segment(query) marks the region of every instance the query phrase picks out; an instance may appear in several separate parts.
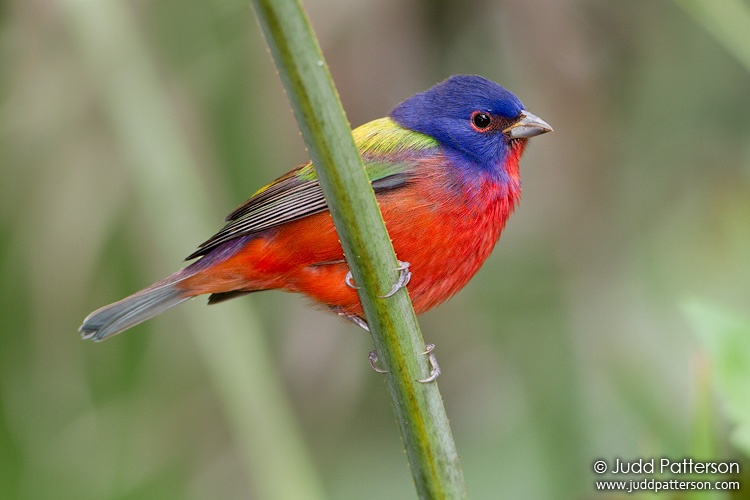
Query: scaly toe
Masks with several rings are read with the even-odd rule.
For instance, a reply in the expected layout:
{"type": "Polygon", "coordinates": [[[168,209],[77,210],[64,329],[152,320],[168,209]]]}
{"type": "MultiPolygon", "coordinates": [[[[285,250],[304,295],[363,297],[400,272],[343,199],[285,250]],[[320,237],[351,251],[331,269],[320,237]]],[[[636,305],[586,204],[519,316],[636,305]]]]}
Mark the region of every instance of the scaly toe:
{"type": "Polygon", "coordinates": [[[392,296],[402,288],[406,286],[410,281],[412,274],[409,268],[411,263],[399,261],[398,260],[399,266],[395,269],[399,271],[399,276],[397,280],[394,284],[392,288],[387,294],[380,296],[380,298],[387,298],[392,296]]]}
{"type": "Polygon", "coordinates": [[[345,277],[345,284],[350,288],[356,290],[357,290],[361,287],[356,286],[353,280],[353,277],[351,271],[348,271],[345,277]]]}
{"type": "Polygon", "coordinates": [[[416,380],[421,383],[427,383],[435,381],[441,374],[441,370],[436,358],[432,351],[435,349],[435,344],[426,344],[423,354],[428,356],[428,360],[430,367],[430,373],[428,377],[423,379],[416,380]]]}
{"type": "Polygon", "coordinates": [[[368,361],[371,367],[375,372],[383,374],[383,373],[387,373],[387,370],[382,369],[377,366],[377,362],[379,361],[379,357],[376,350],[371,350],[368,355],[368,361]]]}

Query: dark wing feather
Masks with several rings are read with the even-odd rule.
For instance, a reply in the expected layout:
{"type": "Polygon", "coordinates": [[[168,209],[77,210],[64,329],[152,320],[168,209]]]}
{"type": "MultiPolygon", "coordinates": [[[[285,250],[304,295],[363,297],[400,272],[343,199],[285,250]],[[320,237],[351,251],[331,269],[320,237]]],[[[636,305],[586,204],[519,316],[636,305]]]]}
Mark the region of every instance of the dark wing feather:
{"type": "MultiPolygon", "coordinates": [[[[235,210],[226,219],[229,223],[212,237],[200,245],[198,249],[185,259],[190,260],[206,254],[215,248],[235,238],[263,231],[308,216],[328,210],[324,194],[317,178],[311,178],[305,170],[311,167],[307,164],[291,171],[257,193],[235,210]]],[[[397,171],[389,175],[373,180],[372,185],[375,193],[399,187],[406,183],[407,175],[405,171],[397,171]]]]}

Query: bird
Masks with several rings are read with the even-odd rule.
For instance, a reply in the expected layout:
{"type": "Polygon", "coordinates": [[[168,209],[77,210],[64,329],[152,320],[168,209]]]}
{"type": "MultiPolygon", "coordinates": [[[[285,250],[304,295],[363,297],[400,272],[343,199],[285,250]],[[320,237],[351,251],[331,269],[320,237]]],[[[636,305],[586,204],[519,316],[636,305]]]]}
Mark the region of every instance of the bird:
{"type": "MultiPolygon", "coordinates": [[[[521,186],[519,163],[529,138],[553,131],[548,123],[525,109],[519,98],[503,87],[478,75],[455,75],[401,102],[387,116],[357,127],[351,132],[373,189],[403,273],[392,291],[406,285],[416,313],[421,314],[449,299],[468,283],[492,252],[507,221],[520,200],[521,186]]],[[[195,261],[168,277],[132,295],[94,311],[86,317],[79,329],[84,339],[101,341],[128,329],[194,297],[207,294],[209,305],[259,291],[275,289],[303,294],[330,311],[366,328],[366,320],[313,164],[308,161],[265,186],[227,216],[225,226],[185,259],[195,261]]]]}

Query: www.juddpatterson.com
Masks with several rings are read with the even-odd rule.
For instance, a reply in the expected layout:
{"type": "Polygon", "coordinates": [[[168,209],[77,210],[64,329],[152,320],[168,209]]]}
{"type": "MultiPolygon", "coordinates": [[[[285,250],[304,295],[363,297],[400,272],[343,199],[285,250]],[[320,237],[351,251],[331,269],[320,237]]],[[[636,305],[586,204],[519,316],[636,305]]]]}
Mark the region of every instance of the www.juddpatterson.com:
{"type": "Polygon", "coordinates": [[[696,480],[696,476],[738,475],[740,471],[740,466],[738,462],[723,461],[698,461],[688,458],[678,461],[667,458],[655,459],[639,459],[628,461],[617,459],[609,463],[604,460],[596,460],[593,464],[593,471],[598,474],[637,475],[658,475],[663,477],[648,477],[640,479],[595,481],[595,487],[598,491],[607,490],[624,491],[630,493],[637,491],[690,490],[737,490],[741,487],[739,481],[718,480],[714,477],[709,480],[696,480]],[[691,475],[690,480],[667,478],[663,475],[691,475]]]}
{"type": "Polygon", "coordinates": [[[689,491],[714,490],[719,491],[740,490],[740,481],[688,481],[672,479],[668,480],[650,479],[643,479],[641,480],[615,481],[595,481],[595,487],[597,491],[623,491],[627,493],[632,493],[638,491],[646,491],[655,492],[671,490],[684,490],[689,491]]]}

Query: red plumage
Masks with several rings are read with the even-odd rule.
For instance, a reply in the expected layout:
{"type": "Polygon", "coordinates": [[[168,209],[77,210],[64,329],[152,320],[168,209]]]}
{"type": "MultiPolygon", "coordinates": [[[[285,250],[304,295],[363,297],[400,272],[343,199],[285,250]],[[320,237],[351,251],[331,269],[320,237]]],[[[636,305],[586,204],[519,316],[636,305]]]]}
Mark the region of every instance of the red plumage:
{"type": "MultiPolygon", "coordinates": [[[[459,173],[445,164],[450,161],[441,155],[424,161],[419,166],[421,174],[403,188],[378,194],[377,199],[397,256],[400,260],[409,262],[412,275],[409,291],[416,313],[420,314],[450,298],[470,280],[490,254],[520,197],[518,165],[526,141],[516,141],[501,168],[507,172],[509,181],[498,183],[489,172],[471,183],[472,189],[465,186],[458,188],[453,177],[459,173]]],[[[275,228],[249,241],[231,257],[216,263],[178,283],[177,287],[191,295],[275,289],[303,293],[321,304],[341,312],[362,316],[362,309],[356,291],[344,284],[348,268],[329,212],[322,212],[275,228]]]]}

